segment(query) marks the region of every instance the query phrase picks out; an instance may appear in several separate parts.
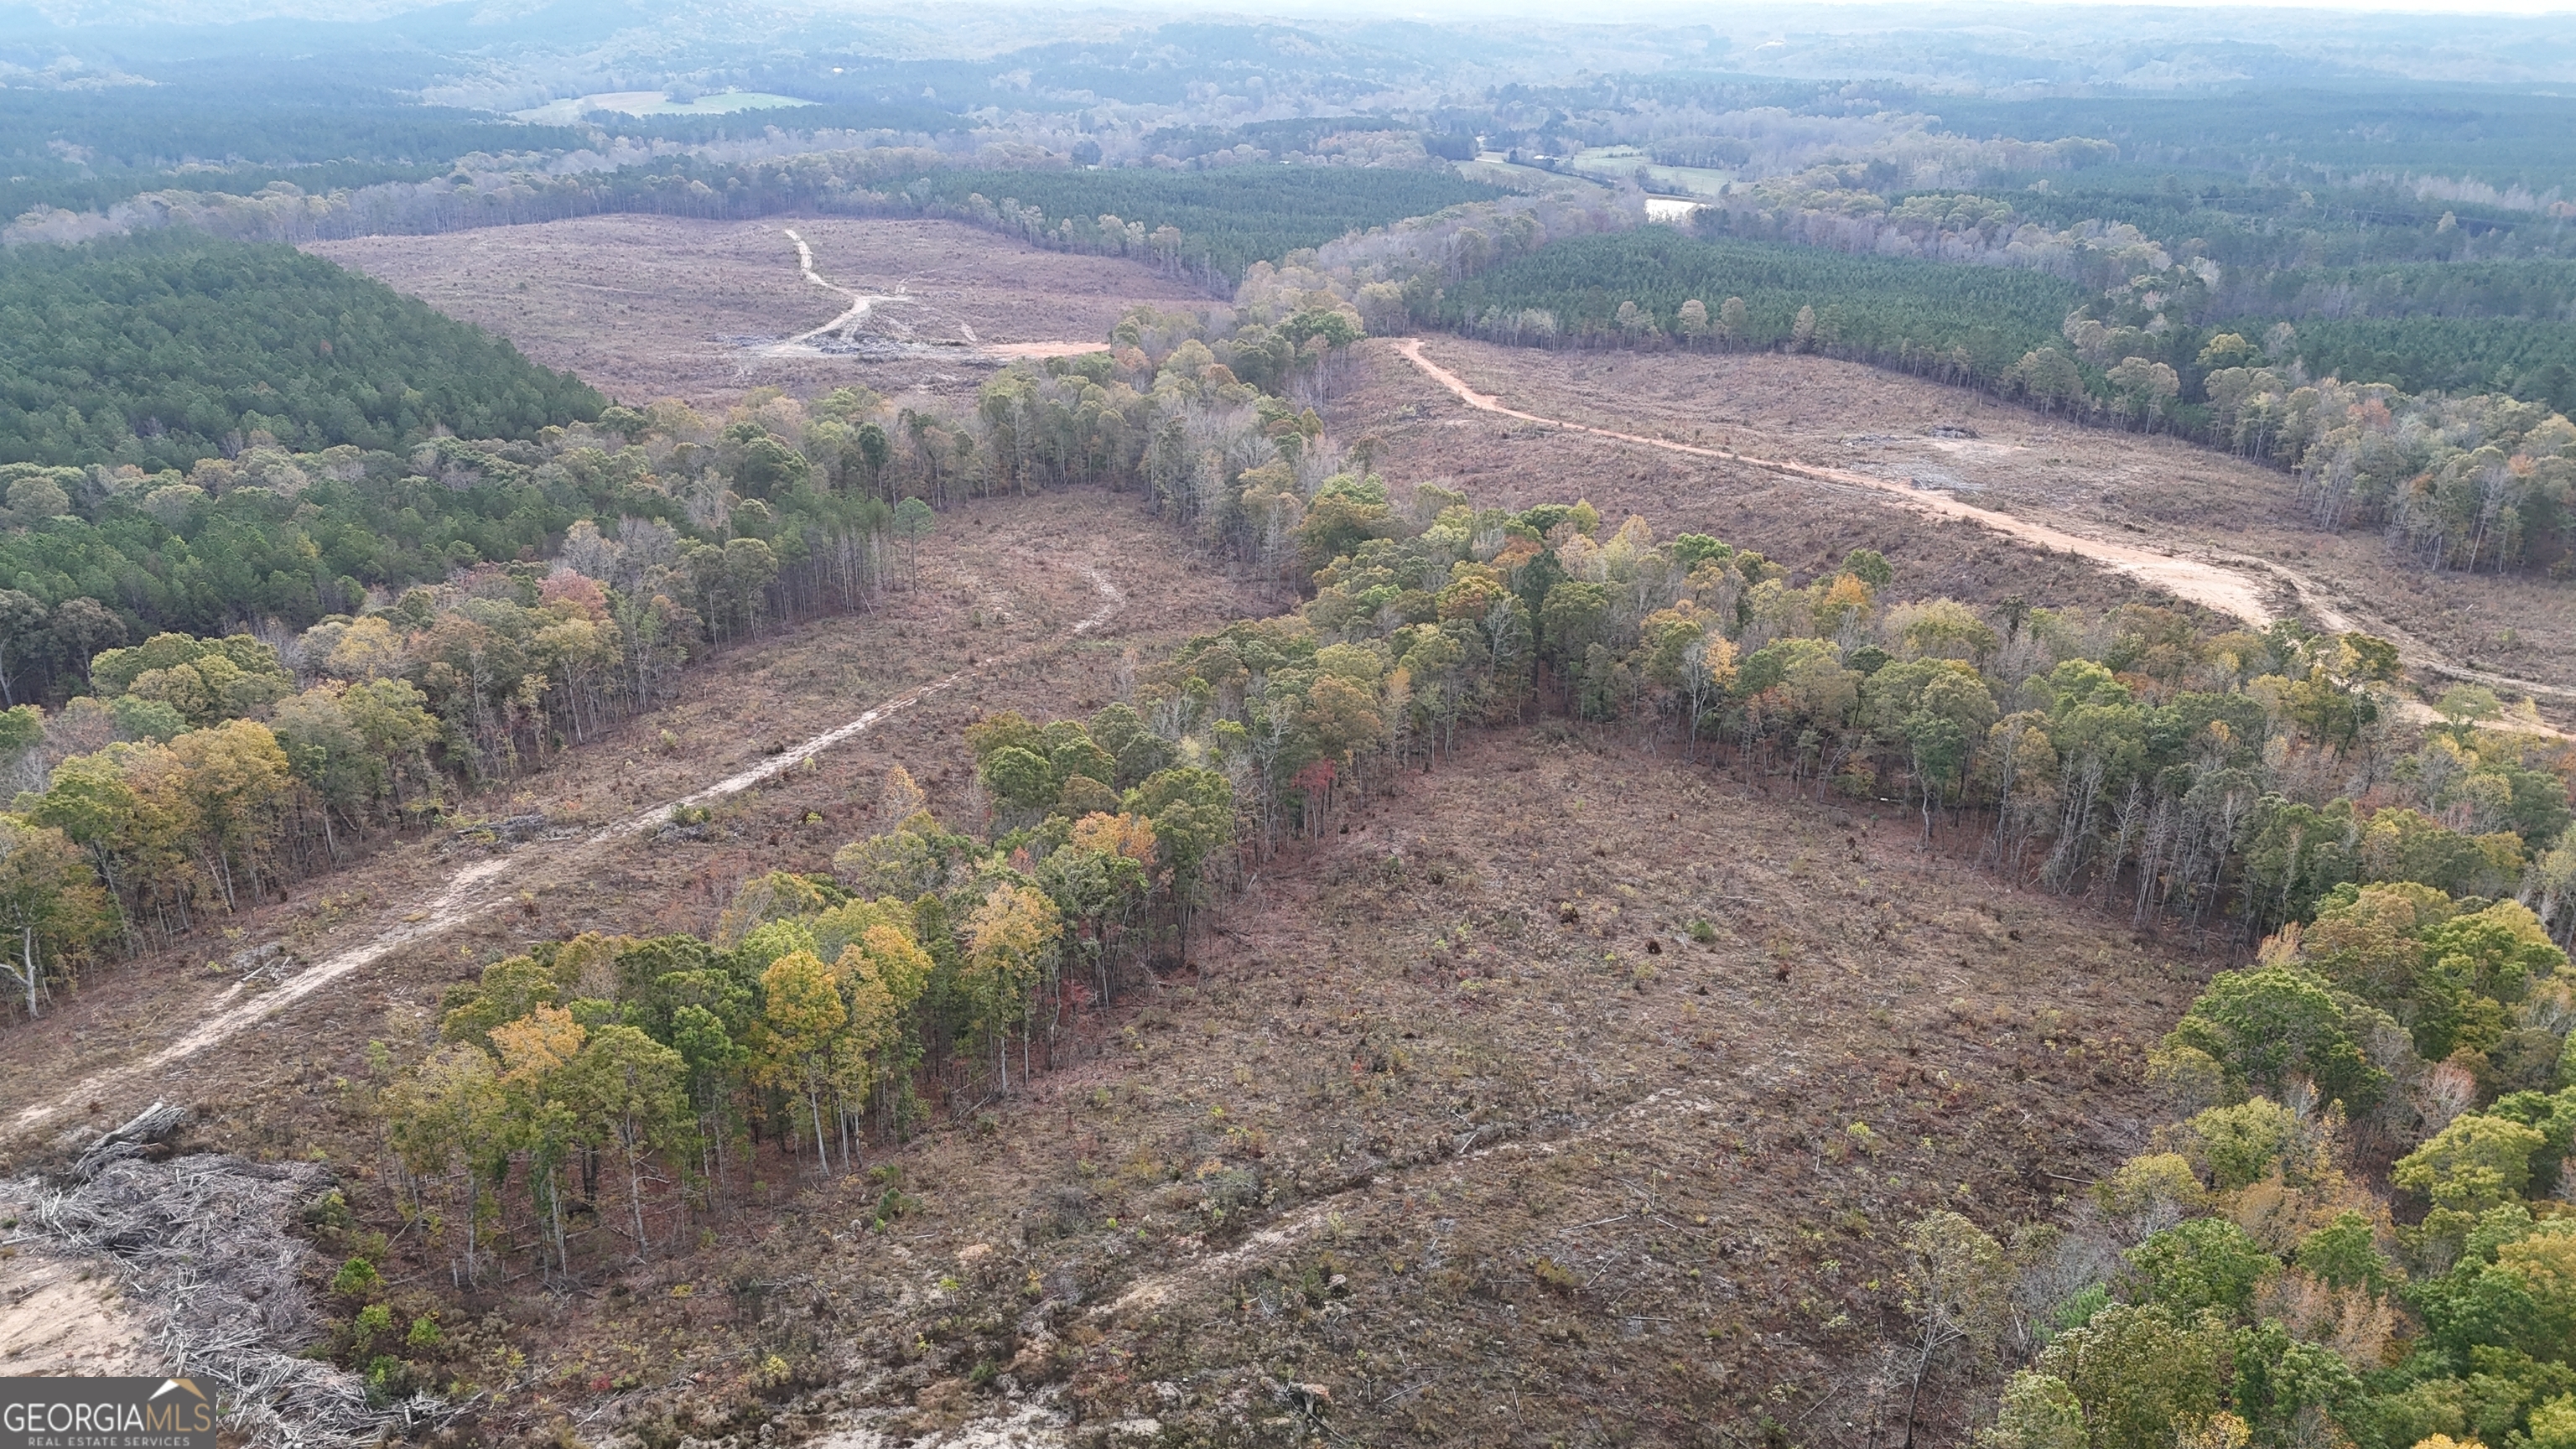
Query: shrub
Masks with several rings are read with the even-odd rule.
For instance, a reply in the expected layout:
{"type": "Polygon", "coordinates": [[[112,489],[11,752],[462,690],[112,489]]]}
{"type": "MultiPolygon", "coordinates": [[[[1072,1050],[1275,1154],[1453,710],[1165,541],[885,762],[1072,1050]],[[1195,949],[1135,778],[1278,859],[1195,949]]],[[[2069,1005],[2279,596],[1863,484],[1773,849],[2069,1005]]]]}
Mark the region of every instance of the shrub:
{"type": "Polygon", "coordinates": [[[340,1296],[350,1298],[371,1298],[382,1289],[382,1280],[374,1263],[363,1257],[351,1257],[336,1274],[331,1282],[331,1291],[340,1296]]]}

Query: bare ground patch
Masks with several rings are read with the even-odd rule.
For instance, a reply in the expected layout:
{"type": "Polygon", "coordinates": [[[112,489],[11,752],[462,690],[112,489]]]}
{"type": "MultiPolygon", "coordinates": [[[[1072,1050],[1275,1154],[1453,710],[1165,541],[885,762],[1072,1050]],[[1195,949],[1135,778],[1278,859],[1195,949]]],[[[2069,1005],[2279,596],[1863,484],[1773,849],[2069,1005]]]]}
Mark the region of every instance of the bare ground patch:
{"type": "MultiPolygon", "coordinates": [[[[117,1277],[97,1262],[11,1246],[0,1249],[0,1376],[25,1377],[146,1375],[165,1371],[165,1366],[150,1347],[147,1327],[126,1300],[117,1277]]],[[[14,1235],[0,1232],[0,1243],[14,1235]]]]}

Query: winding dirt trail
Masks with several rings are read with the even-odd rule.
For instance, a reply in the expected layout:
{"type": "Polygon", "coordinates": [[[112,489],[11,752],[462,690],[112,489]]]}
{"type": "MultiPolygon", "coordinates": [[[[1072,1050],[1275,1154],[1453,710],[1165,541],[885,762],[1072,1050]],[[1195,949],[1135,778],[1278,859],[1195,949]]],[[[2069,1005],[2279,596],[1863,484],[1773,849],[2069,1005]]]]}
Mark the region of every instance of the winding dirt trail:
{"type": "MultiPolygon", "coordinates": [[[[856,717],[742,771],[571,841],[529,843],[505,855],[473,862],[458,869],[430,905],[384,925],[367,940],[324,959],[262,992],[238,982],[209,1002],[197,1026],[145,1057],[95,1073],[52,1099],[20,1109],[12,1123],[18,1130],[30,1129],[95,1098],[120,1082],[157,1072],[215,1046],[405,946],[424,941],[505,907],[539,873],[568,866],[659,827],[679,807],[707,804],[744,791],[868,730],[895,714],[957,685],[972,674],[1024,658],[1041,645],[994,657],[884,700],[856,717]]],[[[1079,570],[1102,597],[1101,607],[1069,628],[1068,637],[1079,638],[1107,623],[1126,602],[1125,594],[1099,570],[1084,564],[1079,570]]]]}
{"type": "MultiPolygon", "coordinates": [[[[1493,395],[1477,392],[1454,372],[1425,357],[1419,337],[1395,339],[1394,351],[1471,408],[1558,429],[1705,459],[1724,461],[1826,484],[1870,490],[1893,503],[1930,516],[1963,519],[2023,541],[2081,557],[2262,629],[2279,617],[2270,599],[2286,589],[2309,617],[2326,630],[2341,632],[2360,627],[2315,581],[2269,561],[2236,556],[2194,557],[2080,535],[1964,502],[1951,493],[1921,490],[1869,474],[1763,457],[1560,420],[1512,408],[1493,395]]],[[[2461,667],[2435,655],[2413,639],[2380,623],[2369,629],[2391,639],[2407,664],[2434,675],[2539,699],[2576,703],[2576,690],[2461,667]]]]}
{"type": "Polygon", "coordinates": [[[804,238],[792,228],[782,228],[783,233],[796,247],[801,275],[810,284],[848,299],[850,304],[844,312],[822,325],[765,349],[770,356],[813,350],[813,340],[826,334],[843,335],[866,319],[877,304],[908,302],[914,300],[902,292],[894,294],[863,294],[830,282],[815,269],[811,248],[804,238]]]}
{"type": "MultiPolygon", "coordinates": [[[[783,234],[796,246],[801,277],[809,284],[848,299],[847,309],[823,325],[759,349],[761,355],[773,357],[821,355],[816,340],[829,335],[845,339],[882,304],[927,304],[926,299],[910,295],[907,282],[894,294],[864,294],[831,282],[816,269],[811,245],[794,229],[782,227],[783,234]]],[[[1103,342],[1049,340],[1001,343],[984,342],[962,318],[957,324],[967,350],[979,357],[1006,362],[1021,359],[1043,360],[1107,351],[1103,342]]],[[[912,338],[912,330],[899,322],[888,324],[906,339],[912,338]]],[[[932,345],[939,349],[954,349],[958,344],[941,341],[932,345]]]]}
{"type": "Polygon", "coordinates": [[[1492,395],[1475,392],[1461,377],[1424,356],[1420,338],[1402,338],[1392,345],[1401,356],[1472,408],[1555,428],[1712,460],[1730,462],[1818,482],[1872,490],[1903,506],[1928,515],[1966,519],[2021,540],[2088,558],[2181,597],[2263,628],[2275,620],[2265,583],[2239,570],[2200,559],[2084,537],[1962,502],[1952,494],[1920,490],[1866,474],[1751,455],[1548,418],[1509,407],[1492,395]]]}

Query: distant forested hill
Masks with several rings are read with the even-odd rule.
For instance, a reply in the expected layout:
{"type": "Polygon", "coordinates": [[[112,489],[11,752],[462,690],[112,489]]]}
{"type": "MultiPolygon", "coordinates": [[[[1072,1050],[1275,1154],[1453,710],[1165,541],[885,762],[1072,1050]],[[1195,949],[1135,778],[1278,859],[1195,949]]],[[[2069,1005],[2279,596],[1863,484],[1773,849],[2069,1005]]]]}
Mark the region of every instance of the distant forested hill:
{"type": "Polygon", "coordinates": [[[577,379],[533,365],[508,343],[368,279],[282,245],[233,242],[177,229],[76,247],[25,246],[0,254],[0,462],[136,464],[150,470],[188,466],[263,430],[289,448],[396,448],[439,425],[470,438],[523,438],[548,425],[596,417],[605,400],[577,379]]]}

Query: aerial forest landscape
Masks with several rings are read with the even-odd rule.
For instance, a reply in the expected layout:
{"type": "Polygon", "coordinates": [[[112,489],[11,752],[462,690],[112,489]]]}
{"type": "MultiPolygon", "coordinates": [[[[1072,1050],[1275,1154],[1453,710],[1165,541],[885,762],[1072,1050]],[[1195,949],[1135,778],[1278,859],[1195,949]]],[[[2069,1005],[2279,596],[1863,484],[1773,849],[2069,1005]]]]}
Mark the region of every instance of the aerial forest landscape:
{"type": "Polygon", "coordinates": [[[553,1449],[1355,1449],[2576,1449],[2576,11],[1980,4],[1261,11],[674,0],[43,0],[0,19],[0,1445],[46,1442],[15,1406],[117,1379],[206,1401],[200,1445],[553,1449]]]}

